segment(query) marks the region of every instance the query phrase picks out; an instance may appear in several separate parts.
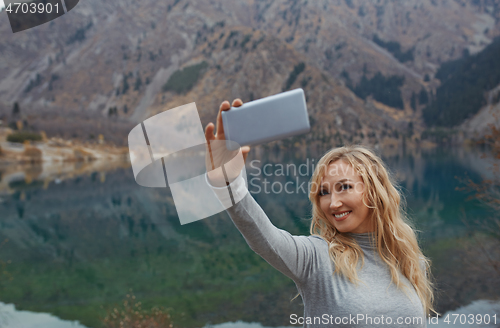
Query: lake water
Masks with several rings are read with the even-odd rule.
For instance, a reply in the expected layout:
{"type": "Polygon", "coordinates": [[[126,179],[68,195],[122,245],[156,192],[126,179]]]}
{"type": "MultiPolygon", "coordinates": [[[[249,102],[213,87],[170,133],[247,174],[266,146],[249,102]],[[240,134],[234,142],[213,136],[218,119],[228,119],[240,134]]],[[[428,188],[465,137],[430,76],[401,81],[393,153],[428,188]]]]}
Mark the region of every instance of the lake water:
{"type": "MultiPolygon", "coordinates": [[[[300,298],[290,301],[297,293],[293,283],[252,252],[225,213],[186,225],[180,225],[169,189],[150,189],[137,186],[129,167],[112,171],[60,177],[42,180],[21,178],[1,182],[11,190],[0,195],[0,241],[8,240],[1,245],[0,302],[16,304],[17,309],[49,313],[66,320],[77,320],[87,327],[98,327],[107,311],[119,306],[127,294],[133,293],[146,309],[156,305],[168,308],[176,325],[183,327],[200,327],[231,322],[257,322],[263,326],[289,326],[290,313],[303,314],[300,298]]],[[[477,182],[489,175],[489,162],[477,151],[461,149],[437,149],[424,151],[394,151],[381,154],[399,181],[407,200],[408,211],[417,229],[425,254],[433,260],[432,272],[441,291],[438,298],[438,310],[442,313],[467,305],[475,300],[499,298],[498,277],[489,262],[495,255],[495,242],[480,229],[492,214],[477,202],[467,200],[468,194],[455,188],[463,186],[457,177],[469,177],[477,182]]],[[[308,234],[310,207],[307,195],[300,187],[309,177],[314,163],[321,155],[300,152],[269,152],[267,157],[254,152],[248,160],[247,170],[250,190],[276,226],[295,234],[308,234]],[[281,174],[279,168],[288,164],[302,165],[302,173],[281,174]],[[276,182],[288,183],[290,192],[272,193],[278,191],[276,182]]]]}

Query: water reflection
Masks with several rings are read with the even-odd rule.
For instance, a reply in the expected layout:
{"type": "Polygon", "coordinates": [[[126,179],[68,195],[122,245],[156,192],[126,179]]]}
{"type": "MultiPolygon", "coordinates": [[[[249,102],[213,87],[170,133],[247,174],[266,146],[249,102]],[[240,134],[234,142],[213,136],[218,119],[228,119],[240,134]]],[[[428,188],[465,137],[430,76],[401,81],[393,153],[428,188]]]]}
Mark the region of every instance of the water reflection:
{"type": "MultiPolygon", "coordinates": [[[[226,214],[222,213],[188,225],[180,225],[169,188],[155,189],[140,187],[135,183],[131,168],[126,165],[110,169],[69,166],[48,172],[43,168],[24,169],[18,173],[14,168],[3,169],[1,184],[4,188],[0,198],[0,240],[9,240],[1,249],[0,259],[13,261],[6,269],[15,277],[10,283],[0,279],[2,288],[1,301],[12,303],[23,309],[52,313],[66,319],[79,320],[87,326],[98,326],[102,309],[120,302],[130,288],[145,305],[161,305],[172,308],[174,321],[184,327],[202,326],[210,322],[260,321],[265,326],[287,325],[290,313],[302,313],[303,309],[300,300],[290,301],[296,294],[295,285],[250,250],[226,214]]],[[[420,236],[429,255],[440,260],[434,262],[434,271],[438,278],[454,286],[448,279],[463,280],[466,272],[456,272],[457,262],[442,260],[454,251],[458,240],[471,234],[461,221],[464,212],[468,218],[488,215],[485,209],[474,202],[465,202],[467,194],[454,190],[461,183],[454,177],[466,174],[478,182],[487,172],[488,163],[473,151],[453,150],[434,150],[383,154],[383,158],[400,182],[407,199],[409,211],[417,226],[422,232],[420,236]]],[[[275,194],[253,193],[275,225],[296,234],[308,234],[310,209],[307,192],[301,192],[275,194]]],[[[249,182],[252,177],[261,177],[256,185],[269,181],[307,183],[312,170],[302,176],[254,175],[266,164],[299,165],[319,159],[320,154],[302,153],[257,151],[247,162],[258,159],[252,167],[247,166],[249,182]]],[[[485,291],[475,294],[464,288],[461,293],[457,292],[441,299],[441,309],[450,310],[478,298],[498,297],[498,291],[485,291]]],[[[478,283],[469,288],[482,289],[478,283]]]]}
{"type": "Polygon", "coordinates": [[[80,328],[87,328],[76,321],[64,321],[52,315],[45,313],[34,313],[27,311],[20,311],[16,310],[14,305],[10,304],[4,304],[0,302],[0,325],[4,328],[80,328]]]}

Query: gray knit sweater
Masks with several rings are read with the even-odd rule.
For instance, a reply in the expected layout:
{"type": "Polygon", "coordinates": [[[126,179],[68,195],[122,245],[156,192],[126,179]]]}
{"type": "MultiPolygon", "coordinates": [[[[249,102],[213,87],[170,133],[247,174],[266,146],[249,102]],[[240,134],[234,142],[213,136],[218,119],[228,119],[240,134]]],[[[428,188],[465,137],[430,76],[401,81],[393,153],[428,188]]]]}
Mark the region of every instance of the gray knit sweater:
{"type": "MultiPolygon", "coordinates": [[[[389,268],[381,259],[371,242],[372,234],[351,234],[364,252],[364,266],[359,265],[358,276],[362,282],[357,286],[344,277],[334,273],[335,265],[329,257],[327,242],[318,236],[293,236],[289,233],[274,226],[261,208],[247,190],[244,179],[240,177],[230,185],[234,205],[226,210],[252,250],[253,250],[274,267],[294,281],[304,302],[304,314],[290,314],[289,321],[292,325],[301,324],[305,327],[427,327],[422,304],[408,280],[401,273],[401,279],[408,288],[404,290],[399,289],[392,283],[389,268]]],[[[224,202],[222,194],[218,197],[224,202]]],[[[216,193],[218,188],[213,188],[216,193]]]]}

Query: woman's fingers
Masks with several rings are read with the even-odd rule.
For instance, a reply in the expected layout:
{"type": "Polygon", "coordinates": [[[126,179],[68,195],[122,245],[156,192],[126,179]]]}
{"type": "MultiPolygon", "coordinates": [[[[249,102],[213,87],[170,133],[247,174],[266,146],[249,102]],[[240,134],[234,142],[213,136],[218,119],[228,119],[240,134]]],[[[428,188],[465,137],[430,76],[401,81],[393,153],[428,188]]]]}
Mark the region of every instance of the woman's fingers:
{"type": "Polygon", "coordinates": [[[238,99],[233,100],[232,107],[240,107],[243,103],[241,99],[237,98],[238,99]]]}
{"type": "Polygon", "coordinates": [[[205,137],[207,141],[213,140],[215,139],[214,130],[215,127],[213,123],[210,122],[206,127],[205,130],[205,137]]]}
{"type": "Polygon", "coordinates": [[[244,161],[245,163],[249,152],[250,152],[250,148],[249,146],[245,146],[241,148],[244,161]]]}
{"type": "Polygon", "coordinates": [[[231,107],[228,101],[223,101],[220,106],[220,107],[217,118],[217,127],[216,125],[217,131],[216,138],[219,139],[225,139],[224,130],[221,111],[222,112],[223,111],[229,110],[231,107]]]}
{"type": "MultiPolygon", "coordinates": [[[[217,129],[216,133],[216,138],[220,140],[224,140],[225,138],[224,129],[221,112],[229,110],[231,107],[230,103],[227,101],[223,101],[220,106],[217,118],[217,123],[216,127],[217,129]]],[[[232,101],[232,107],[238,107],[242,105],[243,103],[241,99],[238,98],[232,101]]]]}

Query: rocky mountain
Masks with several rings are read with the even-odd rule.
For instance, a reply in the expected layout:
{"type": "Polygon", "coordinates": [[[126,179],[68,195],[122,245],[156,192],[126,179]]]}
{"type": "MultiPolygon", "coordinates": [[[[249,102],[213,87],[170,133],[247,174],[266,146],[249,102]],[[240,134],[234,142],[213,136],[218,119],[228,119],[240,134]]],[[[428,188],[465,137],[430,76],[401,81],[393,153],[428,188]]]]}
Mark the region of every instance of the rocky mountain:
{"type": "Polygon", "coordinates": [[[480,51],[500,33],[500,0],[470,1],[447,0],[397,1],[362,1],[352,0],[298,1],[251,0],[230,2],[219,0],[201,1],[179,0],[165,1],[143,0],[107,1],[85,0],[69,13],[47,24],[14,34],[10,30],[5,11],[0,14],[0,32],[3,38],[0,48],[0,114],[6,123],[13,120],[12,109],[14,101],[19,103],[25,123],[32,128],[73,138],[88,139],[100,132],[119,143],[125,143],[127,128],[158,112],[195,101],[204,125],[214,118],[220,101],[239,97],[247,101],[298,87],[304,87],[314,130],[306,139],[289,140],[285,142],[321,141],[383,143],[404,134],[418,139],[422,130],[421,111],[426,94],[430,96],[440,83],[434,76],[442,62],[480,51]],[[90,123],[83,129],[75,129],[75,117],[85,117],[90,123]],[[107,129],[97,126],[105,118],[107,129]]]}

